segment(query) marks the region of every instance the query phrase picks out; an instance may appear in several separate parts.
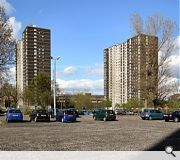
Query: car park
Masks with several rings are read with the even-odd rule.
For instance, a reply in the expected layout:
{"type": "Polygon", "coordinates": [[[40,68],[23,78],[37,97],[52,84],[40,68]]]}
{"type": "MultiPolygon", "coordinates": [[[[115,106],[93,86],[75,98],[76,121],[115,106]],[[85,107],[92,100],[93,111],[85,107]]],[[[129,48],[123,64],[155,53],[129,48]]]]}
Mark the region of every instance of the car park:
{"type": "Polygon", "coordinates": [[[112,110],[106,110],[100,109],[93,112],[93,119],[96,120],[101,120],[105,121],[110,120],[116,120],[116,115],[114,111],[112,110]]]}
{"type": "Polygon", "coordinates": [[[67,109],[63,109],[65,110],[58,110],[57,113],[56,117],[56,121],[60,121],[64,123],[65,122],[75,122],[76,120],[76,116],[75,111],[67,109]]]}
{"type": "Polygon", "coordinates": [[[50,116],[47,110],[43,109],[36,109],[32,110],[32,111],[29,116],[30,118],[31,123],[32,121],[36,122],[41,121],[45,121],[50,122],[50,116]]]}
{"type": "Polygon", "coordinates": [[[170,114],[168,114],[164,115],[164,119],[166,122],[170,121],[179,122],[180,120],[180,110],[176,110],[178,111],[175,111],[170,114]]]}
{"type": "Polygon", "coordinates": [[[6,120],[7,122],[14,121],[23,121],[23,115],[20,109],[17,109],[11,108],[7,110],[6,116],[6,120]]]}
{"type": "Polygon", "coordinates": [[[143,113],[142,111],[140,115],[143,120],[147,119],[150,120],[156,119],[163,120],[164,119],[164,115],[161,111],[154,109],[144,109],[143,113]]]}

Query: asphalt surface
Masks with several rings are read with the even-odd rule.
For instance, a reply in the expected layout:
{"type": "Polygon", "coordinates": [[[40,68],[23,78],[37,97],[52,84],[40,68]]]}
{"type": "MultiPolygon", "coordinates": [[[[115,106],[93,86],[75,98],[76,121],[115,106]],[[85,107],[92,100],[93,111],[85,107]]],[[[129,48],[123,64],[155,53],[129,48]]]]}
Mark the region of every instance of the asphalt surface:
{"type": "Polygon", "coordinates": [[[66,123],[56,122],[52,120],[51,122],[29,122],[27,117],[25,117],[25,121],[21,123],[6,123],[4,120],[4,116],[0,116],[0,150],[3,151],[70,151],[134,151],[157,150],[163,150],[166,145],[172,145],[176,150],[180,150],[180,123],[170,122],[166,122],[159,120],[141,120],[141,118],[137,116],[117,116],[117,121],[96,121],[92,119],[92,116],[83,116],[77,119],[77,122],[73,123],[66,123]]]}

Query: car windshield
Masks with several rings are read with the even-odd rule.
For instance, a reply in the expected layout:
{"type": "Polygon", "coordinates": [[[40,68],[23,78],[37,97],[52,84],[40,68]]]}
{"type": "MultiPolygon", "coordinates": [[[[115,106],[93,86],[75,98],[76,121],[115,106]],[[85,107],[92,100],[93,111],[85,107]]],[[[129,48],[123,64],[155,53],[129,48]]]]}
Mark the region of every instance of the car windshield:
{"type": "Polygon", "coordinates": [[[19,110],[9,110],[9,113],[21,113],[21,111],[19,110]]]}
{"type": "Polygon", "coordinates": [[[151,110],[146,109],[145,108],[143,112],[147,112],[151,110]]]}
{"type": "Polygon", "coordinates": [[[67,110],[76,111],[76,109],[74,108],[70,108],[67,110]]]}
{"type": "Polygon", "coordinates": [[[46,114],[48,112],[45,110],[37,110],[37,113],[42,114],[46,114]]]}
{"type": "Polygon", "coordinates": [[[64,114],[73,115],[74,113],[74,112],[70,110],[68,110],[64,112],[66,113],[64,114]]]}
{"type": "Polygon", "coordinates": [[[106,112],[110,114],[114,114],[114,111],[112,110],[106,110],[106,112]]]}
{"type": "Polygon", "coordinates": [[[156,110],[156,113],[162,113],[158,110],[156,110]]]}

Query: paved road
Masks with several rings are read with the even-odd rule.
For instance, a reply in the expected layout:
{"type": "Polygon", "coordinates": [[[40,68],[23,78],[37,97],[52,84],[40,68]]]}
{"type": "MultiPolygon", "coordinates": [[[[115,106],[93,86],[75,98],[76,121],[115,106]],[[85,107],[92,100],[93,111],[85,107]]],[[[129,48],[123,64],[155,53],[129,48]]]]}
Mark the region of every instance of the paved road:
{"type": "Polygon", "coordinates": [[[180,123],[168,122],[161,121],[157,120],[148,121],[142,120],[137,116],[118,116],[116,121],[109,121],[105,122],[101,121],[94,121],[91,116],[84,116],[77,119],[79,120],[75,123],[47,122],[43,122],[33,123],[26,121],[22,123],[7,123],[3,121],[4,117],[1,116],[0,119],[3,122],[0,125],[0,150],[23,150],[30,151],[35,150],[42,151],[74,151],[78,150],[83,151],[121,151],[154,150],[163,150],[165,145],[173,145],[176,150],[180,150],[180,123]]]}

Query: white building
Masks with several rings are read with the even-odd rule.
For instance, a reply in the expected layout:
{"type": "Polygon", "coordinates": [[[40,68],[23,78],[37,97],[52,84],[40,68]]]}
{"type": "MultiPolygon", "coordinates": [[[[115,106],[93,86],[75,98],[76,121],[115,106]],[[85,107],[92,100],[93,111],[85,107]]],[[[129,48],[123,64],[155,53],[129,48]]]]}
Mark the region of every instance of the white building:
{"type": "Polygon", "coordinates": [[[16,48],[16,84],[18,99],[18,106],[21,107],[23,106],[23,101],[22,97],[23,91],[23,41],[19,40],[17,43],[16,48]]]}
{"type": "Polygon", "coordinates": [[[157,73],[158,59],[158,53],[157,49],[158,45],[158,39],[157,37],[140,34],[140,35],[133,37],[129,39],[125,42],[120,44],[114,45],[111,47],[104,49],[104,90],[105,100],[112,100],[112,107],[115,107],[116,104],[120,104],[127,103],[128,100],[131,99],[145,102],[149,95],[145,95],[145,90],[151,87],[154,91],[152,92],[152,98],[156,92],[157,84],[157,79],[158,71],[157,73]],[[146,75],[151,65],[151,75],[146,75]]]}

